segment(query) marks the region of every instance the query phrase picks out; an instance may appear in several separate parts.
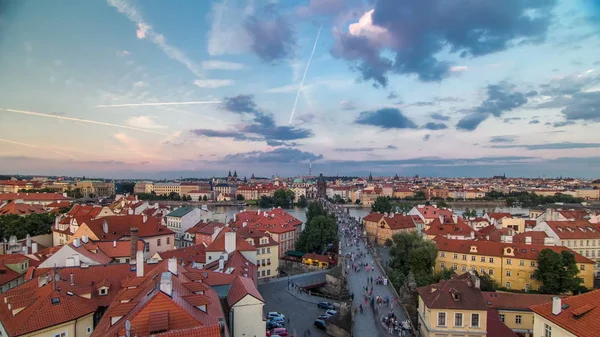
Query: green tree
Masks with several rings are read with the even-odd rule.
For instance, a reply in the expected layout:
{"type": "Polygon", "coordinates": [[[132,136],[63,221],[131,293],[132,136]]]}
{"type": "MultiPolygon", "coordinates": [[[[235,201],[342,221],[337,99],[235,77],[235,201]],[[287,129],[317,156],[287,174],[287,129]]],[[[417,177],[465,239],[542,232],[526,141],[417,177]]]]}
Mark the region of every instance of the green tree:
{"type": "Polygon", "coordinates": [[[13,235],[20,239],[24,239],[28,233],[32,236],[51,233],[52,226],[54,223],[55,217],[54,213],[40,213],[38,214],[33,214],[25,216],[13,215],[4,215],[0,216],[0,233],[2,237],[7,240],[13,235]]]}
{"type": "Polygon", "coordinates": [[[320,203],[312,202],[309,204],[306,212],[307,216],[307,221],[304,229],[301,233],[296,245],[296,249],[303,252],[315,252],[320,253],[330,244],[335,243],[337,239],[338,228],[336,218],[333,216],[328,214],[320,203]]]}
{"type": "Polygon", "coordinates": [[[578,277],[579,271],[576,263],[574,254],[565,250],[558,253],[550,249],[543,249],[538,256],[538,266],[534,274],[534,278],[542,282],[541,293],[558,294],[572,292],[579,288],[583,282],[582,278],[578,277]]]}
{"type": "Polygon", "coordinates": [[[242,201],[246,199],[244,197],[242,194],[238,194],[236,198],[238,201],[242,201]]]}
{"type": "Polygon", "coordinates": [[[389,267],[397,272],[393,275],[403,275],[403,277],[392,281],[397,287],[403,283],[398,283],[405,279],[409,272],[412,271],[418,286],[429,284],[433,278],[433,269],[437,255],[437,247],[433,242],[425,240],[413,231],[409,233],[400,233],[393,236],[392,239],[393,243],[390,249],[390,255],[391,259],[389,267]]]}
{"type": "Polygon", "coordinates": [[[426,199],[426,195],[424,191],[420,190],[420,191],[415,192],[414,199],[417,200],[424,200],[426,199]]]}
{"type": "Polygon", "coordinates": [[[390,247],[394,244],[393,243],[392,239],[388,238],[385,241],[384,246],[389,248],[390,247]]]}
{"type": "Polygon", "coordinates": [[[440,200],[436,202],[437,206],[441,208],[448,208],[449,206],[449,204],[443,200],[440,200]]]}
{"type": "Polygon", "coordinates": [[[387,197],[377,197],[371,208],[372,212],[379,212],[384,213],[388,212],[388,213],[392,211],[392,205],[390,201],[387,197]]]}
{"type": "Polygon", "coordinates": [[[443,269],[439,271],[434,273],[432,277],[432,281],[433,283],[437,283],[441,281],[442,280],[448,280],[456,273],[451,269],[443,268],[443,269]]]}
{"type": "Polygon", "coordinates": [[[413,207],[414,206],[410,203],[406,202],[399,202],[394,207],[396,212],[401,213],[408,213],[413,207]]]}
{"type": "Polygon", "coordinates": [[[122,182],[121,184],[123,193],[133,194],[134,193],[134,189],[135,183],[133,182],[122,182]]]}
{"type": "Polygon", "coordinates": [[[202,198],[203,201],[208,201],[208,199],[207,195],[204,195],[202,198]]]}
{"type": "Polygon", "coordinates": [[[83,198],[83,195],[80,188],[76,188],[72,190],[70,190],[70,189],[66,191],[68,197],[75,198],[73,199],[78,199],[83,198]]]}
{"type": "Polygon", "coordinates": [[[361,204],[361,200],[360,199],[356,199],[355,202],[356,205],[360,205],[361,204]]]}
{"type": "Polygon", "coordinates": [[[297,203],[295,204],[299,207],[301,207],[303,208],[308,206],[308,201],[305,195],[301,195],[299,198],[297,203]]]}
{"type": "Polygon", "coordinates": [[[480,289],[483,291],[488,291],[493,292],[499,289],[500,287],[499,283],[488,274],[477,274],[477,271],[476,274],[479,277],[480,281],[480,289]]]}
{"type": "Polygon", "coordinates": [[[262,196],[259,202],[259,206],[264,208],[271,207],[290,207],[295,199],[295,195],[293,191],[289,189],[279,189],[274,192],[273,197],[262,196]]]}

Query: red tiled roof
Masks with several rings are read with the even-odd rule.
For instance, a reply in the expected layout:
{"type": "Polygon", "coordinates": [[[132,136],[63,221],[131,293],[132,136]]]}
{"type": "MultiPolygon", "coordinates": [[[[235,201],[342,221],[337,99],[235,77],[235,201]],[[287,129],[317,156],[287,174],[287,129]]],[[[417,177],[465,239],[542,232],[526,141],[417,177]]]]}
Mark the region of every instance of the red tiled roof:
{"type": "Polygon", "coordinates": [[[217,323],[216,325],[205,326],[201,326],[187,329],[173,330],[166,332],[162,333],[154,334],[155,337],[221,337],[220,327],[217,323]]]}
{"type": "Polygon", "coordinates": [[[458,222],[454,223],[452,217],[445,217],[443,224],[438,217],[431,222],[428,229],[423,232],[426,234],[435,236],[440,235],[444,236],[445,235],[470,236],[474,231],[461,217],[457,217],[456,221],[458,222]]]}
{"type": "Polygon", "coordinates": [[[473,310],[487,310],[486,304],[482,297],[480,289],[475,287],[473,283],[464,276],[458,276],[454,275],[450,280],[443,280],[436,284],[432,284],[422,287],[416,289],[425,304],[430,309],[450,309],[473,310]],[[457,299],[454,298],[455,295],[459,295],[457,299]]]}
{"type": "Polygon", "coordinates": [[[489,212],[485,214],[487,214],[489,218],[497,220],[500,220],[504,218],[512,218],[512,217],[511,213],[504,212],[489,212]]]}
{"type": "Polygon", "coordinates": [[[317,261],[326,262],[330,263],[332,260],[329,256],[312,253],[307,253],[301,258],[305,259],[309,259],[317,261]]]}
{"type": "Polygon", "coordinates": [[[503,242],[481,241],[454,240],[441,237],[437,237],[433,240],[437,243],[438,250],[441,251],[480,255],[504,257],[509,257],[519,259],[537,260],[539,253],[545,249],[549,249],[555,252],[568,251],[574,254],[576,262],[580,263],[593,264],[593,261],[563,246],[550,246],[508,243],[503,242]],[[504,248],[512,248],[515,257],[504,255],[504,248]],[[470,250],[472,246],[476,247],[476,252],[470,250]]]}
{"type": "Polygon", "coordinates": [[[491,308],[503,310],[528,311],[530,306],[551,302],[554,295],[553,295],[522,293],[498,292],[481,292],[487,305],[491,308]]]}
{"type": "Polygon", "coordinates": [[[201,245],[196,245],[158,253],[162,259],[167,259],[172,257],[177,258],[179,262],[183,262],[186,266],[190,266],[193,262],[204,264],[206,261],[206,249],[204,245],[200,244],[201,245]]]}
{"type": "Polygon", "coordinates": [[[527,231],[529,232],[524,232],[513,236],[513,243],[520,243],[525,244],[526,242],[526,238],[529,237],[531,238],[531,243],[534,244],[539,244],[543,245],[545,241],[548,237],[546,233],[542,231],[527,231]]]}
{"type": "Polygon", "coordinates": [[[215,228],[221,228],[227,226],[223,223],[212,221],[207,223],[202,220],[198,223],[192,227],[185,231],[188,233],[193,234],[201,233],[200,234],[212,235],[214,232],[215,228]]]}
{"type": "MultiPolygon", "coordinates": [[[[111,258],[129,257],[131,253],[131,240],[123,240],[121,241],[116,241],[116,247],[114,247],[115,243],[114,242],[98,241],[94,242],[93,245],[96,245],[98,249],[111,258]]],[[[143,251],[145,246],[144,242],[138,239],[137,244],[137,251],[143,251]]],[[[92,246],[88,243],[83,246],[88,246],[91,248],[92,246]]]]}
{"type": "Polygon", "coordinates": [[[19,256],[26,260],[28,258],[20,254],[11,254],[7,255],[0,255],[0,286],[5,284],[15,279],[16,279],[22,275],[5,265],[10,264],[20,263],[19,256]],[[17,257],[11,256],[13,255],[17,255],[17,257]]]}
{"type": "Polygon", "coordinates": [[[573,220],[583,220],[589,215],[587,211],[585,210],[557,210],[557,212],[564,216],[566,219],[573,220]]]}
{"type": "Polygon", "coordinates": [[[260,247],[277,246],[278,244],[268,233],[257,230],[254,230],[248,227],[243,227],[236,230],[236,234],[246,240],[248,239],[252,239],[254,243],[254,247],[256,248],[260,247]],[[261,238],[268,238],[268,242],[261,244],[260,241],[261,238]]]}
{"type": "Polygon", "coordinates": [[[252,211],[241,212],[236,215],[236,221],[231,220],[230,225],[233,228],[243,227],[244,222],[251,228],[263,231],[267,231],[273,233],[282,233],[294,231],[296,227],[302,225],[302,222],[288,213],[284,210],[280,208],[275,208],[275,209],[265,212],[252,211]]]}
{"type": "Polygon", "coordinates": [[[559,315],[552,314],[552,302],[531,306],[530,309],[534,312],[571,333],[579,337],[597,337],[600,326],[600,290],[595,290],[590,292],[575,296],[566,297],[561,299],[563,309],[559,315]],[[568,307],[564,306],[568,303],[568,307]]]}
{"type": "Polygon", "coordinates": [[[41,205],[31,205],[23,203],[16,203],[12,201],[7,204],[4,207],[0,208],[0,215],[25,215],[43,213],[49,212],[41,205]]]}
{"type": "Polygon", "coordinates": [[[378,222],[383,218],[384,214],[377,212],[372,212],[370,213],[364,217],[363,218],[364,221],[378,222]]]}
{"type": "MultiPolygon", "coordinates": [[[[225,233],[221,232],[214,241],[210,243],[206,249],[207,252],[225,252],[225,233]]],[[[257,247],[255,247],[242,238],[242,236],[236,234],[236,250],[243,251],[255,251],[257,247]]]]}
{"type": "Polygon", "coordinates": [[[159,218],[148,216],[146,222],[144,222],[144,215],[123,215],[121,216],[108,216],[96,219],[85,221],[85,223],[92,232],[102,241],[110,241],[117,240],[130,235],[130,231],[132,227],[138,227],[138,235],[140,238],[157,236],[170,235],[175,233],[162,224],[159,218]],[[103,228],[104,221],[108,223],[108,233],[104,233],[103,228]]]}
{"type": "Polygon", "coordinates": [[[439,218],[440,215],[443,215],[447,217],[452,217],[453,213],[450,210],[442,208],[438,208],[433,206],[426,206],[422,207],[417,207],[417,210],[422,214],[425,219],[434,219],[439,218]]]}
{"type": "Polygon", "coordinates": [[[46,205],[46,207],[51,208],[62,208],[71,206],[69,201],[56,201],[51,203],[50,203],[46,205]]]}
{"type": "Polygon", "coordinates": [[[600,239],[600,230],[593,224],[585,220],[578,220],[576,221],[546,221],[545,223],[557,234],[560,239],[600,239]]]}
{"type": "Polygon", "coordinates": [[[234,280],[230,289],[227,296],[227,301],[230,307],[233,306],[247,295],[249,295],[264,303],[264,301],[262,297],[255,286],[252,280],[248,278],[238,276],[234,280]]]}
{"type": "Polygon", "coordinates": [[[62,194],[56,193],[0,193],[0,201],[6,201],[20,199],[26,201],[53,201],[70,200],[71,198],[66,197],[62,194]]]}
{"type": "Polygon", "coordinates": [[[487,337],[518,337],[518,335],[502,322],[499,315],[498,310],[490,308],[487,311],[487,319],[486,323],[487,331],[487,337]]]}

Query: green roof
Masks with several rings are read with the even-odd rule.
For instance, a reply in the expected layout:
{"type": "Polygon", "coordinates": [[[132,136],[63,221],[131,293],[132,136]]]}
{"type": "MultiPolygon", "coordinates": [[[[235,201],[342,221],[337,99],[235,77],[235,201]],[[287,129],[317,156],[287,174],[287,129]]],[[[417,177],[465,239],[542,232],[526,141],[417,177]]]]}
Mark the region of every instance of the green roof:
{"type": "Polygon", "coordinates": [[[306,254],[303,252],[295,251],[289,250],[291,251],[287,251],[286,254],[288,256],[298,257],[302,257],[306,254]]]}
{"type": "Polygon", "coordinates": [[[182,217],[184,216],[193,210],[194,210],[195,207],[185,206],[186,207],[181,207],[175,210],[168,214],[167,215],[167,216],[174,217],[182,217]]]}

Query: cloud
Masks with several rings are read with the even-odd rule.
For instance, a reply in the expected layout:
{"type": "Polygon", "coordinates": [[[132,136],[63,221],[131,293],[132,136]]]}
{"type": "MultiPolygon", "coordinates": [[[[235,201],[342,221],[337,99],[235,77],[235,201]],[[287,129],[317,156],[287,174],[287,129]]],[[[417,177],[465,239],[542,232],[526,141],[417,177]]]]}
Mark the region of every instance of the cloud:
{"type": "Polygon", "coordinates": [[[447,121],[450,120],[450,117],[446,115],[444,115],[440,113],[432,113],[428,116],[435,120],[443,121],[447,121]]]}
{"type": "Polygon", "coordinates": [[[499,84],[487,86],[487,98],[478,106],[469,110],[471,113],[458,122],[457,127],[459,129],[471,131],[475,129],[484,121],[491,116],[499,117],[505,112],[510,111],[522,106],[527,103],[529,98],[537,95],[536,91],[522,92],[515,91],[515,86],[504,82],[499,84]]]}
{"type": "Polygon", "coordinates": [[[423,138],[423,141],[427,141],[429,140],[431,136],[430,134],[426,134],[423,138]]]}
{"type": "Polygon", "coordinates": [[[133,86],[137,88],[146,87],[147,85],[147,83],[143,81],[139,81],[135,82],[133,86]]]}
{"type": "Polygon", "coordinates": [[[70,159],[75,159],[75,157],[67,153],[60,151],[54,149],[49,147],[40,146],[32,144],[14,141],[6,139],[0,139],[0,142],[2,142],[20,146],[39,149],[45,151],[46,151],[66,157],[70,159]]]}
{"type": "Polygon", "coordinates": [[[244,26],[250,39],[250,48],[261,60],[267,63],[273,63],[293,56],[296,41],[294,33],[291,26],[291,21],[281,16],[268,6],[264,11],[263,15],[251,15],[246,20],[244,26]]]}
{"type": "Polygon", "coordinates": [[[571,102],[561,111],[567,120],[572,121],[578,120],[600,122],[600,91],[594,91],[592,92],[581,92],[575,93],[572,97],[571,102]]]}
{"type": "Polygon", "coordinates": [[[197,86],[201,88],[218,88],[232,85],[234,82],[233,80],[221,79],[210,79],[206,80],[195,80],[193,83],[197,86]]]}
{"type": "Polygon", "coordinates": [[[499,145],[489,146],[492,148],[523,148],[529,150],[562,150],[573,149],[596,148],[600,148],[600,143],[585,143],[563,142],[558,143],[534,144],[527,144],[504,145],[499,145]]]}
{"type": "Polygon", "coordinates": [[[442,58],[441,54],[454,54],[462,58],[479,57],[508,49],[518,45],[540,43],[545,39],[548,27],[552,19],[552,10],[556,1],[547,0],[531,1],[512,0],[508,2],[459,0],[455,1],[437,0],[375,0],[373,9],[364,13],[358,23],[351,24],[348,31],[333,31],[334,45],[330,53],[335,57],[349,61],[361,74],[361,78],[366,81],[373,81],[376,86],[387,87],[389,73],[415,75],[422,81],[439,81],[449,76],[455,64],[442,58]]]}
{"type": "Polygon", "coordinates": [[[257,163],[262,164],[267,163],[274,163],[278,164],[307,162],[315,161],[323,158],[323,155],[319,154],[318,155],[310,152],[304,152],[295,148],[281,147],[283,148],[277,148],[271,151],[254,151],[242,153],[231,154],[224,157],[223,162],[257,163]]]}
{"type": "Polygon", "coordinates": [[[386,98],[387,99],[391,100],[394,99],[398,98],[398,95],[396,93],[392,92],[390,92],[386,98]]]}
{"type": "Polygon", "coordinates": [[[559,121],[552,123],[553,128],[554,127],[562,127],[572,125],[576,123],[573,121],[559,121]]]}
{"type": "Polygon", "coordinates": [[[134,103],[124,104],[102,105],[93,106],[97,108],[120,107],[127,107],[150,106],[158,106],[181,105],[186,105],[209,104],[220,104],[222,101],[192,101],[188,102],[164,102],[142,103],[134,103]]]}
{"type": "Polygon", "coordinates": [[[530,120],[528,124],[538,124],[541,122],[537,119],[534,119],[530,120]]]}
{"type": "Polygon", "coordinates": [[[349,153],[356,152],[369,152],[379,150],[393,150],[397,149],[397,147],[393,145],[387,145],[389,146],[381,147],[368,147],[348,148],[334,148],[333,151],[338,152],[351,152],[349,153]]]}
{"type": "Polygon", "coordinates": [[[351,101],[342,101],[341,100],[340,105],[343,111],[344,110],[350,111],[358,109],[355,103],[351,101]]]}
{"type": "Polygon", "coordinates": [[[442,123],[440,123],[428,122],[422,126],[422,128],[430,130],[441,130],[446,129],[448,128],[446,124],[442,123]]]}
{"type": "Polygon", "coordinates": [[[229,54],[239,54],[250,50],[250,38],[243,25],[247,18],[254,10],[251,2],[230,0],[225,0],[220,2],[214,1],[210,15],[212,20],[210,29],[207,38],[207,50],[209,55],[213,56],[229,54]]]}
{"type": "Polygon", "coordinates": [[[152,130],[150,130],[129,126],[121,125],[110,123],[91,120],[63,116],[41,113],[37,112],[20,110],[0,108],[2,111],[22,114],[50,118],[79,122],[119,128],[126,129],[143,132],[156,134],[161,135],[168,135],[168,134],[152,130]]]}
{"type": "Polygon", "coordinates": [[[400,129],[407,128],[414,129],[418,127],[413,121],[404,116],[400,110],[395,108],[384,108],[373,111],[363,111],[354,121],[355,124],[368,125],[375,126],[384,129],[391,129],[395,128],[400,129]]]}
{"type": "Polygon", "coordinates": [[[118,55],[121,56],[127,56],[131,54],[129,51],[125,50],[122,50],[118,52],[118,55]]]}
{"type": "Polygon", "coordinates": [[[146,129],[155,129],[166,128],[166,126],[158,123],[155,121],[155,117],[149,116],[135,116],[127,119],[126,124],[134,127],[146,129]]]}
{"type": "Polygon", "coordinates": [[[348,4],[348,0],[310,0],[308,6],[298,6],[296,9],[296,14],[301,17],[306,18],[311,18],[314,16],[332,16],[338,14],[347,8],[348,4]]]}
{"type": "Polygon", "coordinates": [[[136,24],[137,28],[136,34],[139,39],[147,39],[158,46],[168,57],[182,64],[197,77],[202,77],[202,73],[197,65],[183,52],[177,48],[167,43],[166,38],[161,34],[155,32],[152,26],[144,20],[139,10],[132,4],[125,0],[107,0],[109,5],[117,9],[117,11],[125,15],[128,19],[136,24]]]}
{"type": "Polygon", "coordinates": [[[240,63],[223,61],[213,60],[209,61],[203,61],[202,64],[203,69],[210,70],[240,70],[244,68],[244,65],[240,63]]]}
{"type": "Polygon", "coordinates": [[[451,72],[463,72],[468,70],[468,67],[466,66],[451,66],[450,69],[451,72]]]}
{"type": "Polygon", "coordinates": [[[437,102],[433,101],[419,101],[412,103],[407,106],[415,106],[420,107],[429,106],[433,106],[437,105],[437,102]]]}
{"type": "Polygon", "coordinates": [[[397,149],[397,146],[391,145],[389,145],[385,148],[388,149],[395,149],[393,150],[397,149]]]}
{"type": "Polygon", "coordinates": [[[494,136],[489,139],[490,144],[491,143],[510,143],[515,141],[516,137],[517,136],[494,136]]]}

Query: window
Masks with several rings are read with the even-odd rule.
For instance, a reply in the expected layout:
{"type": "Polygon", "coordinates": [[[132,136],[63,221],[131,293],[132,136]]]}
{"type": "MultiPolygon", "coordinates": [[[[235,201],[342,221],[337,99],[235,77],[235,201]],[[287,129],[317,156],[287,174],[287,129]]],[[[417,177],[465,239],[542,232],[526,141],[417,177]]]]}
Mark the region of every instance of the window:
{"type": "Polygon", "coordinates": [[[265,269],[264,271],[263,269],[261,273],[261,274],[263,278],[266,274],[265,269]]]}
{"type": "Polygon", "coordinates": [[[585,270],[585,265],[580,265],[580,270],[583,271],[585,270]]]}
{"type": "Polygon", "coordinates": [[[463,325],[463,314],[461,313],[455,313],[454,322],[454,326],[457,327],[462,327],[463,325]]]}
{"type": "Polygon", "coordinates": [[[524,266],[524,260],[520,260],[520,266],[524,266]]]}
{"type": "Polygon", "coordinates": [[[167,237],[166,240],[166,244],[169,245],[170,243],[170,237],[167,237]]]}
{"type": "Polygon", "coordinates": [[[161,239],[157,239],[157,246],[161,246],[161,239]]]}
{"type": "Polygon", "coordinates": [[[456,254],[453,254],[453,259],[457,259],[458,258],[458,254],[454,253],[456,254]]]}
{"type": "Polygon", "coordinates": [[[486,262],[486,258],[482,256],[481,258],[481,262],[486,262]]]}
{"type": "Polygon", "coordinates": [[[510,282],[506,282],[505,287],[508,289],[512,288],[511,287],[511,283],[510,282]]]}
{"type": "Polygon", "coordinates": [[[261,254],[265,254],[265,248],[262,248],[261,250],[261,254]]]}
{"type": "Polygon", "coordinates": [[[438,326],[445,326],[446,324],[446,314],[447,313],[441,312],[439,313],[438,314],[438,326]]]}
{"type": "Polygon", "coordinates": [[[268,277],[269,275],[270,277],[270,269],[267,269],[266,273],[268,277]]]}
{"type": "Polygon", "coordinates": [[[503,314],[498,315],[500,316],[500,319],[503,324],[505,321],[505,315],[503,314]]]}
{"type": "Polygon", "coordinates": [[[480,271],[481,274],[485,274],[486,272],[486,268],[481,268],[480,271]]]}
{"type": "Polygon", "coordinates": [[[492,257],[489,258],[489,263],[494,263],[494,258],[492,257]]]}
{"type": "Polygon", "coordinates": [[[590,245],[590,241],[588,240],[586,240],[586,246],[589,246],[590,245]]]}
{"type": "Polygon", "coordinates": [[[260,249],[257,249],[257,255],[260,255],[260,249]]]}
{"type": "Polygon", "coordinates": [[[516,315],[515,318],[515,323],[517,324],[521,324],[522,320],[522,316],[520,315],[516,315]]]}
{"type": "Polygon", "coordinates": [[[471,317],[471,327],[479,327],[479,314],[472,314],[471,317]]]}
{"type": "Polygon", "coordinates": [[[267,264],[270,264],[271,263],[270,258],[267,258],[267,264]]]}
{"type": "Polygon", "coordinates": [[[507,265],[511,265],[511,259],[507,259],[506,262],[507,265]]]}
{"type": "Polygon", "coordinates": [[[490,268],[488,271],[489,275],[494,275],[494,270],[490,268]]]}
{"type": "Polygon", "coordinates": [[[529,273],[529,279],[534,279],[534,274],[533,273],[529,273]]]}
{"type": "Polygon", "coordinates": [[[91,334],[92,331],[92,327],[87,327],[86,332],[88,335],[91,334]]]}
{"type": "Polygon", "coordinates": [[[530,263],[531,267],[535,267],[536,265],[536,261],[531,261],[530,263]]]}
{"type": "Polygon", "coordinates": [[[445,263],[443,262],[440,263],[440,268],[445,268],[445,263]]]}
{"type": "Polygon", "coordinates": [[[270,254],[271,252],[270,251],[270,247],[265,248],[267,249],[267,253],[270,254]]]}
{"type": "Polygon", "coordinates": [[[105,288],[100,288],[99,290],[99,294],[102,295],[106,295],[108,294],[108,290],[105,288]]]}
{"type": "Polygon", "coordinates": [[[465,254],[462,255],[462,260],[467,260],[467,255],[465,254]]]}
{"type": "Polygon", "coordinates": [[[452,270],[453,269],[455,271],[458,269],[457,264],[453,264],[452,270]]]}
{"type": "Polygon", "coordinates": [[[441,252],[440,255],[440,257],[445,257],[445,252],[441,252]]]}
{"type": "Polygon", "coordinates": [[[54,334],[54,337],[67,337],[67,333],[65,332],[60,333],[54,334]]]}
{"type": "Polygon", "coordinates": [[[506,271],[506,276],[509,277],[511,276],[511,271],[509,270],[506,271]]]}
{"type": "Polygon", "coordinates": [[[546,324],[544,324],[544,337],[552,337],[552,330],[551,326],[550,326],[546,324]]]}
{"type": "Polygon", "coordinates": [[[468,268],[464,265],[462,265],[461,270],[464,272],[466,272],[466,268],[468,268]]]}
{"type": "Polygon", "coordinates": [[[476,261],[476,256],[471,256],[471,261],[476,261]]]}

